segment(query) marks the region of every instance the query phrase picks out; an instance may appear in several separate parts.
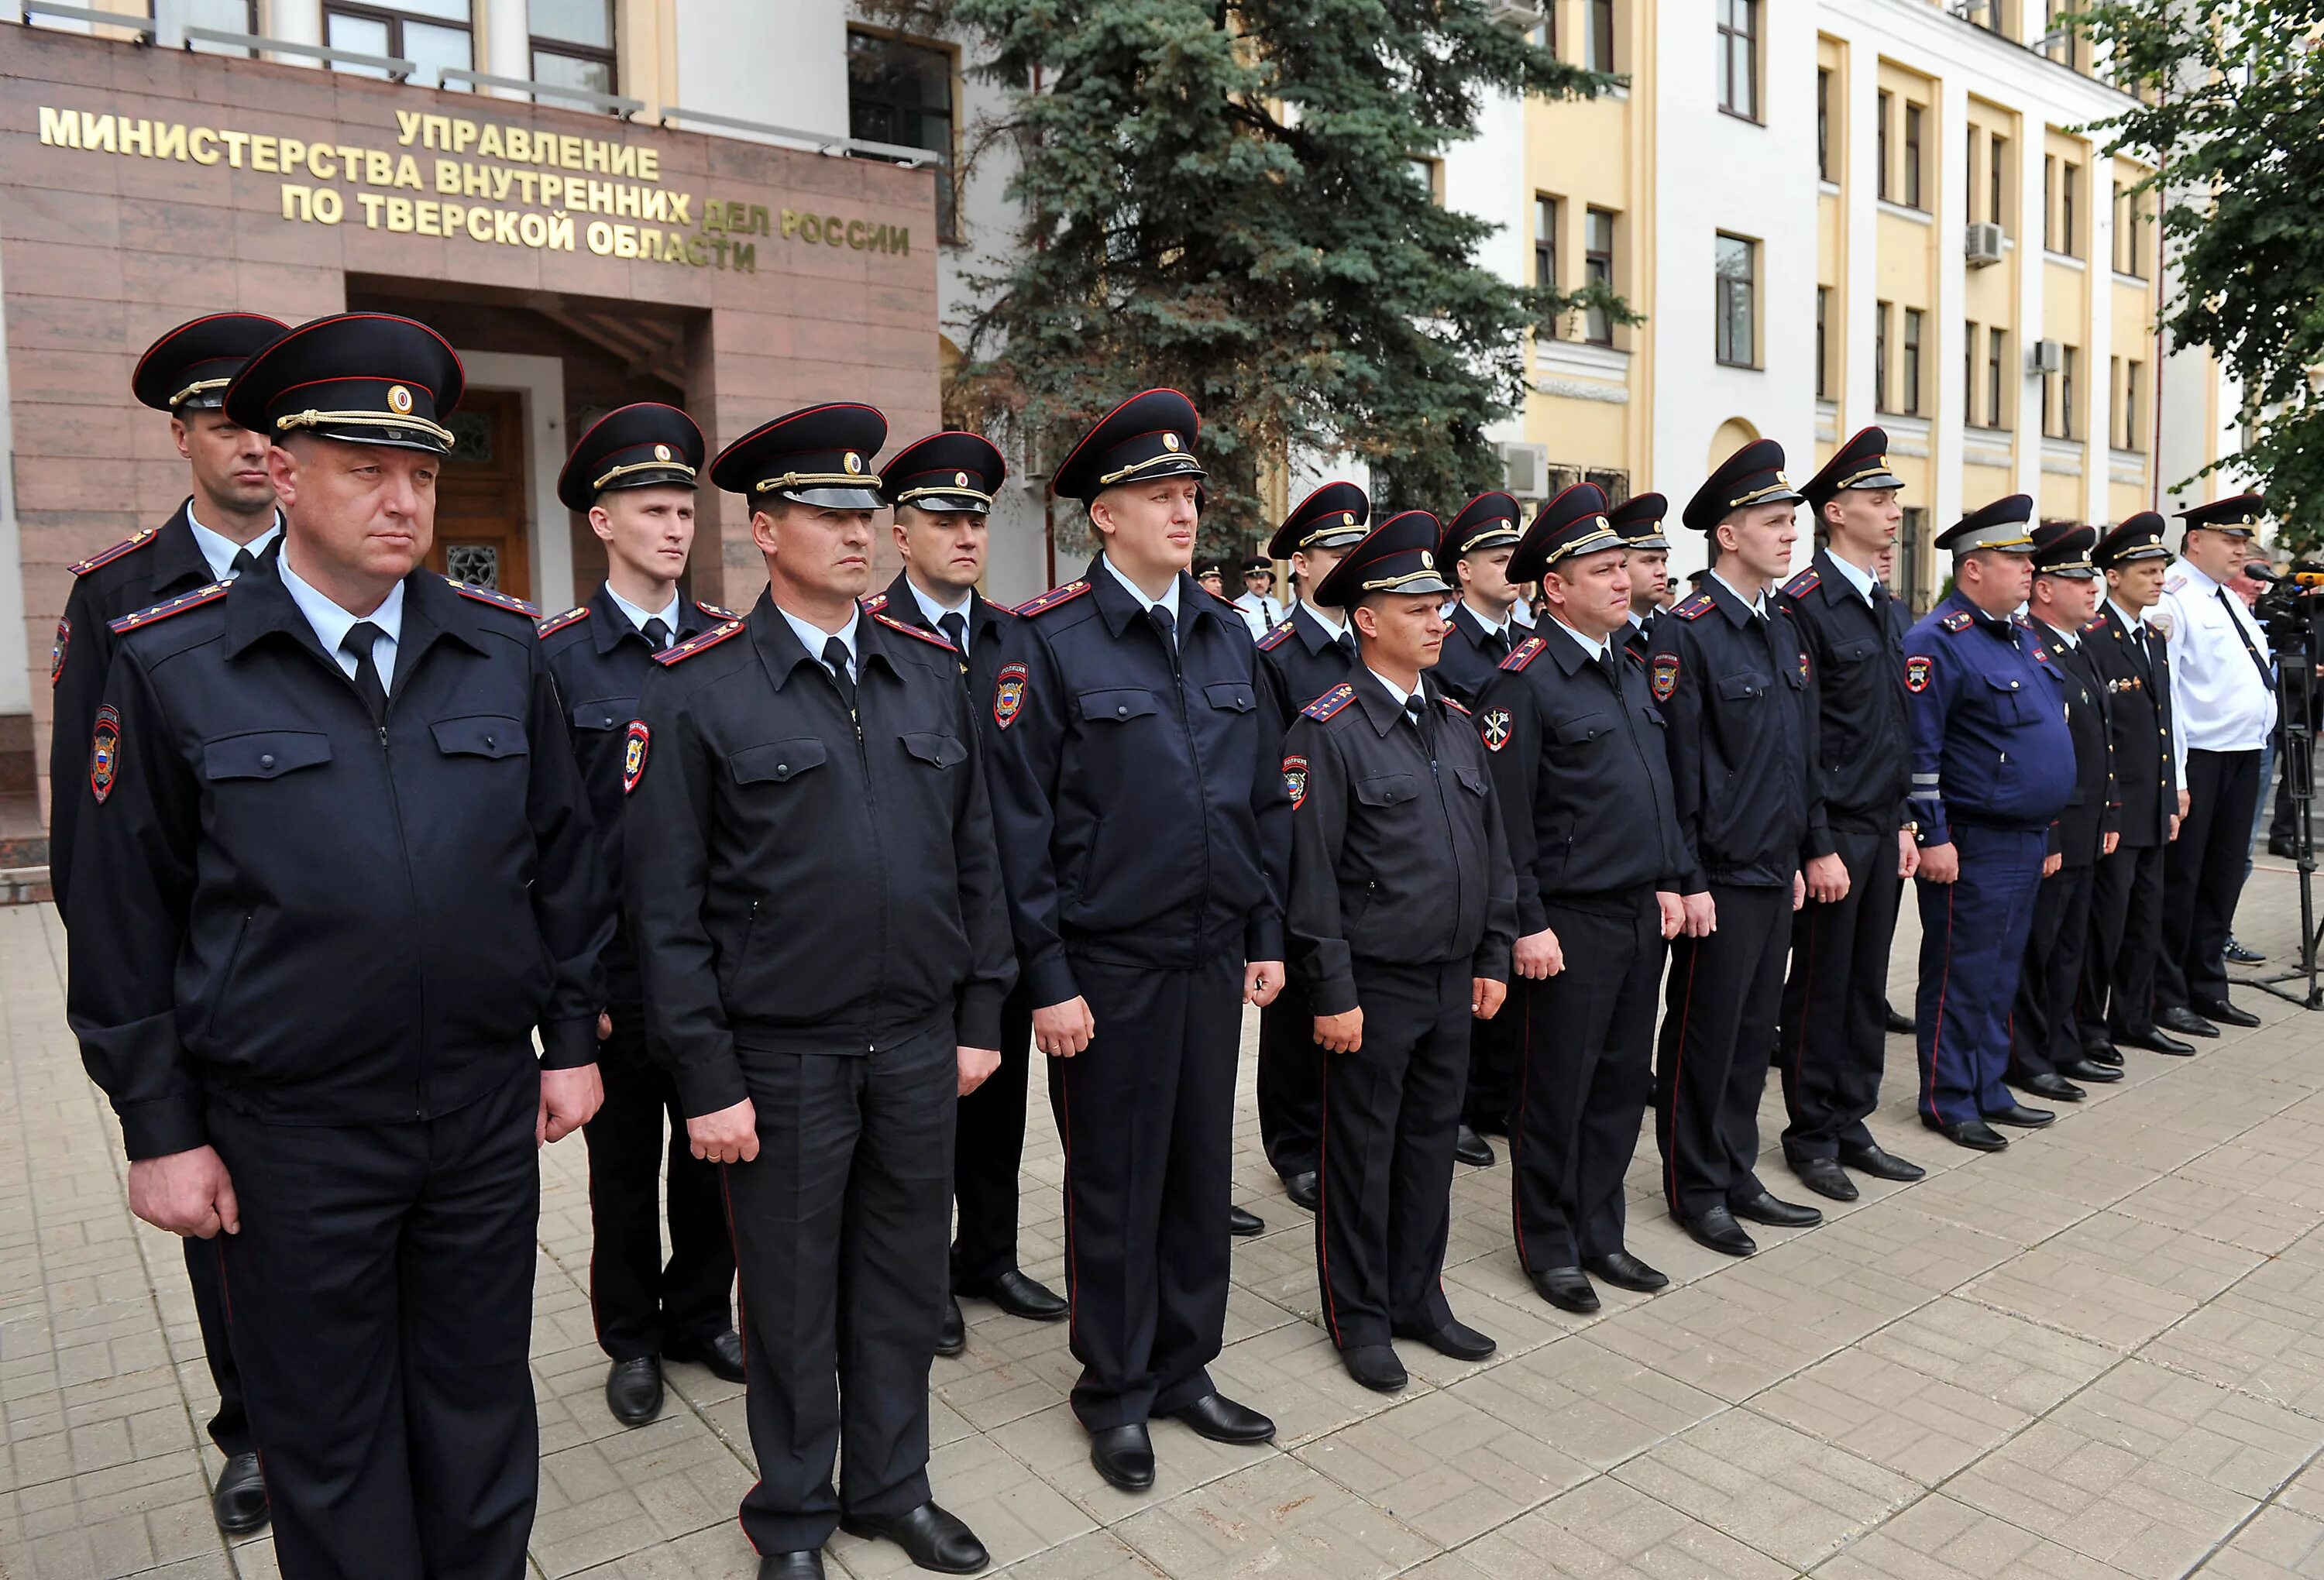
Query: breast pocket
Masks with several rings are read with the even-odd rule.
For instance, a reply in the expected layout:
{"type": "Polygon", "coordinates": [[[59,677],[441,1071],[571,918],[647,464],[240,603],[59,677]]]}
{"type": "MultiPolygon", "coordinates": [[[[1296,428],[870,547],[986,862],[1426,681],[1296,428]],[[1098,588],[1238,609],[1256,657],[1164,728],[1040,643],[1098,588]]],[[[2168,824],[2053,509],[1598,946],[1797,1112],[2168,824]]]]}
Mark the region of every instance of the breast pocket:
{"type": "Polygon", "coordinates": [[[570,712],[570,724],[575,730],[595,732],[623,730],[637,715],[635,697],[624,696],[587,701],[575,705],[570,712]]]}
{"type": "Polygon", "coordinates": [[[2027,696],[2022,682],[2016,677],[1988,674],[1986,677],[1988,701],[1996,719],[2007,725],[2023,725],[2033,718],[2032,709],[2035,700],[2027,696]]]}
{"type": "Polygon", "coordinates": [[[902,734],[899,740],[908,756],[936,769],[949,769],[965,762],[969,755],[967,746],[956,737],[938,732],[914,732],[902,734]]]}
{"type": "Polygon", "coordinates": [[[1419,793],[1413,776],[1406,774],[1378,776],[1355,781],[1351,788],[1357,802],[1369,806],[1387,808],[1414,800],[1419,793]]]}
{"type": "Polygon", "coordinates": [[[523,724],[512,716],[478,715],[433,721],[430,727],[440,753],[452,757],[469,757],[497,760],[526,755],[529,749],[523,724]]]}
{"type": "Polygon", "coordinates": [[[322,732],[293,731],[265,731],[230,736],[205,742],[203,749],[204,774],[208,780],[269,780],[329,762],[333,756],[329,738],[322,732]]]}
{"type": "Polygon", "coordinates": [[[741,749],[727,755],[728,770],[736,784],[747,785],[786,785],[822,767],[827,759],[824,742],[815,738],[802,738],[741,749]]]}
{"type": "Polygon", "coordinates": [[[1110,688],[1080,693],[1076,699],[1077,710],[1083,721],[1093,723],[1123,723],[1154,714],[1159,705],[1153,693],[1143,688],[1110,688]]]}
{"type": "Polygon", "coordinates": [[[1461,785],[1472,793],[1480,796],[1489,795],[1489,781],[1487,776],[1480,769],[1463,764],[1455,764],[1452,768],[1453,776],[1461,785]]]}
{"type": "Polygon", "coordinates": [[[1570,750],[1582,749],[1609,735],[1615,727],[1615,719],[1609,713],[1592,712],[1570,718],[1551,721],[1550,729],[1558,745],[1570,750]]]}
{"type": "Polygon", "coordinates": [[[1250,712],[1256,707],[1256,699],[1252,685],[1243,682],[1221,682],[1207,684],[1203,689],[1212,708],[1236,712],[1250,712]]]}

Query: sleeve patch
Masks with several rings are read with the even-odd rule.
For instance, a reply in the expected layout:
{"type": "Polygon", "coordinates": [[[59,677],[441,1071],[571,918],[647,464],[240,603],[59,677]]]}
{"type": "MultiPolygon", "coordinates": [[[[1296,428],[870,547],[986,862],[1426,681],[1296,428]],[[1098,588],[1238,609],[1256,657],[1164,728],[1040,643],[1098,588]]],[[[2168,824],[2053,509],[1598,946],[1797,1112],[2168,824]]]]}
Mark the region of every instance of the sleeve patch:
{"type": "Polygon", "coordinates": [[[1520,673],[1541,654],[1545,645],[1542,638],[1532,637],[1517,646],[1499,665],[1499,668],[1514,673],[1520,673]]]}
{"type": "Polygon", "coordinates": [[[1650,678],[1652,694],[1658,703],[1667,702],[1675,694],[1681,675],[1681,660],[1676,653],[1658,653],[1653,656],[1650,678]]]}
{"type": "Polygon", "coordinates": [[[120,720],[116,710],[108,704],[100,708],[94,729],[89,757],[88,777],[94,798],[100,805],[106,801],[117,782],[120,744],[120,720]]]}
{"type": "Polygon", "coordinates": [[[493,590],[454,580],[447,576],[445,582],[456,592],[474,601],[488,604],[537,621],[540,618],[539,607],[526,601],[493,590]]]}
{"type": "Polygon", "coordinates": [[[1090,583],[1085,580],[1077,580],[1045,592],[1017,607],[1013,612],[1020,616],[1030,617],[1060,606],[1090,591],[1090,583]]]}
{"type": "Polygon", "coordinates": [[[872,610],[872,618],[882,626],[939,648],[948,653],[957,653],[952,643],[942,636],[908,624],[872,610]]]}
{"type": "Polygon", "coordinates": [[[1932,657],[1923,655],[1908,657],[1905,666],[1904,677],[1907,690],[1916,694],[1925,691],[1932,679],[1933,662],[1932,657]]]}
{"type": "Polygon", "coordinates": [[[992,715],[997,727],[1006,730],[1021,712],[1029,678],[1028,667],[1022,663],[1011,663],[1001,667],[998,674],[992,705],[992,715]]]}
{"type": "Polygon", "coordinates": [[[1342,682],[1315,699],[1301,710],[1302,715],[1318,721],[1328,721],[1350,703],[1353,696],[1352,687],[1342,682]]]}
{"type": "Polygon", "coordinates": [[[66,662],[72,632],[69,615],[59,619],[52,648],[51,680],[53,688],[58,683],[66,662]]]}
{"type": "Polygon", "coordinates": [[[1285,787],[1295,811],[1303,805],[1308,790],[1309,774],[1309,761],[1305,756],[1286,756],[1283,760],[1282,770],[1285,787]]]}
{"type": "Polygon", "coordinates": [[[1293,623],[1287,620],[1266,633],[1256,645],[1259,651],[1270,651],[1281,645],[1293,634],[1294,629],[1293,623]]]}
{"type": "Polygon", "coordinates": [[[653,661],[665,666],[676,664],[737,634],[744,629],[743,621],[734,620],[712,629],[653,656],[653,661]]]}
{"type": "Polygon", "coordinates": [[[537,628],[539,636],[544,638],[558,631],[587,619],[590,611],[586,604],[541,621],[537,628]]]}
{"type": "Polygon", "coordinates": [[[154,540],[159,528],[146,528],[69,567],[69,574],[78,578],[111,563],[127,554],[146,546],[154,540]]]}
{"type": "Polygon", "coordinates": [[[622,787],[625,795],[633,792],[641,780],[646,766],[650,739],[650,727],[642,721],[632,721],[628,727],[625,739],[622,767],[622,787]]]}
{"type": "Polygon", "coordinates": [[[108,629],[115,635],[121,635],[223,598],[230,589],[231,581],[211,583],[152,607],[108,621],[108,629]]]}
{"type": "Polygon", "coordinates": [[[1487,710],[1481,716],[1479,727],[1482,741],[1489,750],[1498,753],[1505,748],[1511,737],[1512,713],[1508,707],[1495,707],[1487,710]]]}

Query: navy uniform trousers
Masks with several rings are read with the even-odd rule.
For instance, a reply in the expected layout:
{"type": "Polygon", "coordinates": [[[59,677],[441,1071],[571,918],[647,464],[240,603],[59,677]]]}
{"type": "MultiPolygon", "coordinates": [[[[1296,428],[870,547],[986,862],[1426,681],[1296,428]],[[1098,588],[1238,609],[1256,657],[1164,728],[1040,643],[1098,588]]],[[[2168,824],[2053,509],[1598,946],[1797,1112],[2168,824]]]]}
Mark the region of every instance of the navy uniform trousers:
{"type": "Polygon", "coordinates": [[[1791,886],[1733,886],[1715,882],[1711,885],[1718,927],[1706,937],[1674,939],[1655,1067],[1656,1134],[1665,1165],[1665,1197],[1673,1215],[1692,1219],[1718,1206],[1757,1196],[1765,1190],[1757,1179],[1757,1116],[1777,1027],[1791,921],[1791,886]]]}
{"type": "Polygon", "coordinates": [[[1019,1266],[1019,1174],[1027,1127],[1032,1006],[1021,979],[1002,1003],[999,1068],[970,1094],[958,1098],[953,1189],[957,1217],[951,1253],[952,1289],[981,1289],[1019,1266]]]}
{"type": "Polygon", "coordinates": [[[1864,1120],[1877,1107],[1886,1052],[1886,981],[1900,889],[1897,833],[1833,826],[1832,841],[1849,877],[1849,893],[1836,904],[1809,899],[1793,919],[1791,965],[1783,997],[1777,1061],[1789,1120],[1782,1140],[1787,1159],[1835,1159],[1841,1146],[1862,1147],[1873,1142],[1864,1120]]]}
{"type": "Polygon", "coordinates": [[[1270,1163],[1284,1180],[1319,1167],[1321,1089],[1326,1054],[1314,1040],[1313,1015],[1305,994],[1295,985],[1288,985],[1260,1014],[1255,1089],[1262,1144],[1270,1163]]]}
{"type": "Polygon", "coordinates": [[[2165,906],[2155,976],[2155,1000],[2157,1008],[2226,999],[2229,991],[2223,954],[2245,879],[2259,785],[2259,749],[2238,751],[2189,750],[2186,768],[2189,810],[2177,839],[2165,846],[2165,906]]]}
{"type": "Polygon", "coordinates": [[[1949,829],[1960,856],[1960,878],[1953,884],[1917,883],[1923,932],[1915,1020],[1920,1081],[1919,1113],[1926,1122],[1964,1124],[2015,1104],[2004,1083],[2009,1055],[2009,1023],[2048,841],[2046,828],[2017,829],[1969,823],[1955,816],[1949,829]]]}
{"type": "Polygon", "coordinates": [[[2081,1058],[2084,1043],[2074,1009],[2080,994],[2089,936],[2095,867],[2066,865],[2039,884],[2028,927],[2026,946],[2009,1027],[2009,1072],[2018,1079],[2056,1073],[2058,1066],[2081,1058]]]}
{"type": "Polygon", "coordinates": [[[2154,982],[2163,924],[2165,844],[2120,847],[2112,854],[2101,857],[2096,866],[2080,1005],[2082,1043],[2086,1049],[2104,1051],[2118,1041],[2146,1038],[2154,1032],[2154,982]]]}
{"type": "Polygon", "coordinates": [[[256,1446],[249,1423],[241,1375],[234,1356],[222,1267],[223,1246],[217,1241],[189,1237],[184,1240],[183,1254],[209,1373],[219,1396],[218,1407],[205,1427],[214,1444],[229,1457],[254,1451],[256,1446]]]}

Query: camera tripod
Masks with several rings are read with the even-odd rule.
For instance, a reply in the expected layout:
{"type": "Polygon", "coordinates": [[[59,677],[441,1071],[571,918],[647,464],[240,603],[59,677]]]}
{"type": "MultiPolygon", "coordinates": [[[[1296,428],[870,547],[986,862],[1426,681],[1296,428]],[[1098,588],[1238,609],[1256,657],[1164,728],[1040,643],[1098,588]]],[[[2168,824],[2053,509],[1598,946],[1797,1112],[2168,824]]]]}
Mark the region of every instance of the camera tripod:
{"type": "Polygon", "coordinates": [[[2319,988],[2319,951],[2324,934],[2316,919],[2312,877],[2317,869],[2313,807],[2314,792],[2313,733],[2310,723],[2317,658],[2310,641],[2282,645],[2273,655],[2280,684],[2276,752],[2293,811],[2293,844],[2301,905],[2301,951],[2295,968],[2267,978],[2240,979],[2236,985],[2255,988],[2309,1010],[2324,1009],[2324,991],[2319,988]],[[2298,993],[2282,984],[2302,983],[2298,993]]]}

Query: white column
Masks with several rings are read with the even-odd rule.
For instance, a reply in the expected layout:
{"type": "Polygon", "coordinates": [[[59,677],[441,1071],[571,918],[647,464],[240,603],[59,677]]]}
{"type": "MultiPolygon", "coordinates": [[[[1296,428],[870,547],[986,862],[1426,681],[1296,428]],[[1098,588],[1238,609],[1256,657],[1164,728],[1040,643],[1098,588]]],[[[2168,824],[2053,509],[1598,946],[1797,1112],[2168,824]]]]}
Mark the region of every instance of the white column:
{"type": "Polygon", "coordinates": [[[2105,172],[2100,170],[2099,144],[2090,142],[2085,173],[2089,216],[2087,244],[2089,399],[2084,521],[2102,524],[2111,519],[2110,499],[2112,436],[2114,433],[2112,355],[2114,222],[2110,159],[2104,160],[2105,172]]]}
{"type": "MultiPolygon", "coordinates": [[[[527,0],[482,0],[483,44],[479,69],[488,74],[517,78],[530,78],[529,14],[527,0]]],[[[508,90],[490,90],[502,97],[522,97],[508,90]]]]}
{"type": "Polygon", "coordinates": [[[2047,332],[2043,317],[2045,194],[2043,180],[2047,127],[2038,104],[2024,108],[2020,120],[2017,220],[2012,230],[2019,268],[2018,329],[2015,346],[2017,394],[2015,460],[2016,491],[2040,498],[2044,380],[2027,372],[2034,346],[2047,332]]]}
{"type": "Polygon", "coordinates": [[[1942,531],[1964,513],[1962,470],[1966,388],[1963,353],[1965,337],[1966,269],[1963,243],[1970,170],[1954,152],[1962,149],[1968,119],[1966,83],[1950,76],[1936,84],[1939,106],[1936,161],[1939,171],[1935,234],[1937,247],[1936,287],[1932,309],[1937,327],[1938,357],[1935,406],[1932,414],[1931,493],[1928,520],[1932,533],[1942,531]]]}
{"type": "Polygon", "coordinates": [[[1878,295],[1878,78],[1880,50],[1875,39],[1850,39],[1847,50],[1845,159],[1841,224],[1845,237],[1844,284],[1840,340],[1844,360],[1842,408],[1837,431],[1840,440],[1877,421],[1875,373],[1876,316],[1878,295]]]}
{"type": "MultiPolygon", "coordinates": [[[[265,35],[288,41],[318,44],[323,43],[321,0],[268,0],[262,12],[261,29],[265,35]]],[[[310,58],[282,56],[281,61],[313,67],[322,64],[310,58]]]]}

